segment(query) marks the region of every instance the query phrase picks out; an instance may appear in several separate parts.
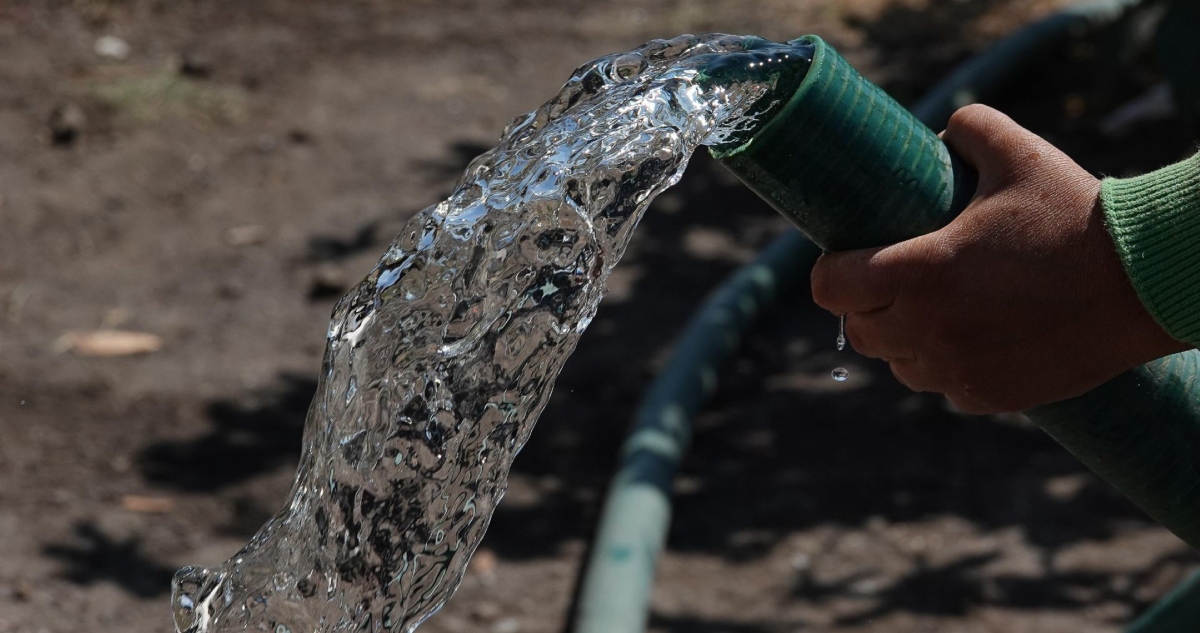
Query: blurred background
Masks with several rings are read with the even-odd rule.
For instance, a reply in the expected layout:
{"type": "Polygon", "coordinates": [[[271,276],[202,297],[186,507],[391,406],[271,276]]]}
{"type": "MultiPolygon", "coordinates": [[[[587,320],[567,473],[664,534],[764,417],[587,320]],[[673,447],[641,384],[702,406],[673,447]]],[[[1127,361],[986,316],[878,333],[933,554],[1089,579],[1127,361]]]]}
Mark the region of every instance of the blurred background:
{"type": "MultiPolygon", "coordinates": [[[[593,58],[685,32],[753,33],[777,40],[818,32],[872,79],[909,104],[955,64],[1013,30],[1068,3],[1058,0],[659,0],[3,0],[0,8],[0,633],[169,632],[168,583],[176,567],[224,561],[283,503],[293,477],[305,411],[315,386],[327,321],[335,298],[366,274],[407,217],[446,196],[467,160],[492,145],[507,120],[549,99],[576,66],[593,58]]],[[[652,631],[726,633],[792,631],[1018,633],[1115,632],[1200,564],[1200,557],[1085,471],[1053,442],[1018,416],[983,419],[957,415],[938,398],[908,394],[882,366],[834,349],[836,320],[814,308],[803,288],[771,313],[723,375],[715,404],[704,413],[677,488],[676,517],[653,597],[652,631]],[[828,379],[835,364],[852,370],[846,384],[828,379]]],[[[637,402],[680,328],[709,289],[787,227],[705,156],[697,156],[681,184],[657,199],[611,281],[607,300],[564,371],[536,432],[514,467],[510,489],[456,599],[422,628],[430,632],[559,633],[569,618],[574,588],[618,447],[637,402]]],[[[1197,136],[1190,123],[1168,112],[1112,129],[1111,113],[1162,81],[1150,57],[1113,69],[1096,41],[1057,52],[996,104],[1100,174],[1143,172],[1184,156],[1197,136]]]]}

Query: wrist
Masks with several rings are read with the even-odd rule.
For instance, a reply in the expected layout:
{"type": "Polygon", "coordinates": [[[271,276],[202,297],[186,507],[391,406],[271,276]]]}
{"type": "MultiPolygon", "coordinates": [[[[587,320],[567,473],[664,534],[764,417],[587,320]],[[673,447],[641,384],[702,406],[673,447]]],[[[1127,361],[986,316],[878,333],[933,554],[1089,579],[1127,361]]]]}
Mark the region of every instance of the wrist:
{"type": "Polygon", "coordinates": [[[1169,339],[1195,344],[1200,340],[1200,154],[1184,161],[1138,177],[1122,179],[1108,178],[1103,181],[1101,199],[1106,225],[1130,282],[1146,311],[1169,339]]]}

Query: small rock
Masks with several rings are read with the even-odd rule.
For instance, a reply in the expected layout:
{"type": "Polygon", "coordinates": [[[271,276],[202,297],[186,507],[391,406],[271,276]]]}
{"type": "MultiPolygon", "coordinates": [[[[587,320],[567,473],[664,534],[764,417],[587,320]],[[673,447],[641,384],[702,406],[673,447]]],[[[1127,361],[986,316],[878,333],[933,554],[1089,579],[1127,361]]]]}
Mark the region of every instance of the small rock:
{"type": "Polygon", "coordinates": [[[325,265],[316,268],[312,273],[309,285],[309,299],[316,300],[342,296],[349,285],[344,274],[337,266],[325,265]]]}
{"type": "Polygon", "coordinates": [[[26,602],[32,597],[33,590],[30,584],[24,581],[17,581],[13,586],[11,590],[13,599],[20,602],[26,602]]]}
{"type": "Polygon", "coordinates": [[[725,260],[743,262],[754,258],[754,251],[739,243],[735,237],[727,232],[700,227],[687,230],[683,237],[683,246],[686,253],[693,258],[705,261],[716,261],[725,260]]]}
{"type": "Polygon", "coordinates": [[[47,124],[50,132],[50,139],[53,145],[61,147],[68,147],[74,144],[82,133],[86,123],[86,117],[82,109],[74,103],[64,103],[55,107],[52,111],[47,124]]]}
{"type": "Polygon", "coordinates": [[[488,579],[493,578],[498,566],[498,559],[494,551],[487,548],[480,548],[475,553],[470,562],[469,571],[472,573],[488,579]]]}
{"type": "Polygon", "coordinates": [[[509,617],[498,621],[492,628],[493,633],[516,633],[521,629],[520,622],[515,618],[509,617]]]}
{"type": "Polygon", "coordinates": [[[878,594],[882,590],[883,586],[879,580],[867,578],[853,582],[849,587],[851,593],[862,596],[870,596],[878,594]]]}
{"type": "Polygon", "coordinates": [[[310,144],[313,140],[311,133],[303,129],[297,128],[293,128],[287,133],[287,137],[290,142],[300,145],[306,144],[310,144]]]}
{"type": "Polygon", "coordinates": [[[1074,475],[1067,475],[1048,479],[1044,484],[1043,489],[1047,496],[1055,500],[1062,502],[1068,502],[1074,499],[1088,484],[1089,480],[1086,476],[1074,475]]]}
{"type": "Polygon", "coordinates": [[[211,76],[213,67],[211,62],[205,55],[192,51],[185,51],[180,58],[178,71],[182,75],[194,79],[205,79],[211,76]]]}
{"type": "Polygon", "coordinates": [[[145,354],[158,351],[162,346],[162,340],[159,336],[149,333],[120,330],[97,330],[84,332],[69,332],[60,337],[55,347],[61,351],[69,351],[79,356],[88,357],[113,357],[145,354]]]}
{"type": "Polygon", "coordinates": [[[131,50],[129,44],[122,39],[112,35],[106,35],[97,39],[94,46],[94,52],[100,57],[117,61],[125,60],[129,55],[131,50]]]}
{"type": "Polygon", "coordinates": [[[166,514],[171,512],[174,508],[174,502],[171,498],[165,497],[157,497],[137,495],[123,495],[120,500],[120,505],[122,509],[132,512],[144,514],[166,514]]]}
{"type": "Polygon", "coordinates": [[[502,614],[501,608],[496,603],[487,601],[476,602],[471,612],[471,617],[477,622],[491,622],[499,618],[502,614]]]}

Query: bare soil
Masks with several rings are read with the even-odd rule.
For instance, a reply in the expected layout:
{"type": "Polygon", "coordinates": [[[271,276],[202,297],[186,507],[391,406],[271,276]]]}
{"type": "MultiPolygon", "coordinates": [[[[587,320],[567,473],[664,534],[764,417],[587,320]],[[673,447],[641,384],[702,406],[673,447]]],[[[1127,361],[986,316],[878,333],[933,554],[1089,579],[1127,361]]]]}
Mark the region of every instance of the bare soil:
{"type": "MultiPolygon", "coordinates": [[[[1065,2],[920,0],[700,1],[466,0],[6,0],[0,11],[0,633],[169,632],[168,582],[182,564],[219,562],[234,552],[285,499],[299,451],[303,415],[314,388],[328,315],[337,295],[366,273],[407,216],[446,195],[467,160],[490,145],[509,118],[538,106],[582,61],[683,32],[726,31],[784,39],[811,32],[825,35],[867,74],[909,102],[966,55],[1065,2]],[[159,336],[161,349],[135,356],[83,357],[66,350],[68,332],[127,329],[159,336]],[[102,36],[119,36],[130,48],[124,60],[96,53],[102,36]]],[[[1116,632],[1200,563],[1197,555],[1080,467],[1052,441],[1018,417],[975,419],[952,413],[938,398],[909,394],[878,364],[832,350],[836,321],[813,307],[803,288],[772,312],[723,375],[717,399],[703,415],[678,490],[675,521],[653,596],[652,631],[727,633],[790,631],[1022,633],[1116,632]],[[836,363],[853,371],[844,385],[826,378],[836,363]]],[[[560,379],[550,406],[515,466],[510,492],[460,593],[424,630],[439,632],[556,633],[566,628],[576,581],[620,440],[636,404],[689,314],[716,283],[787,227],[706,157],[698,157],[680,185],[657,200],[611,283],[611,293],[560,379]]],[[[1133,173],[1175,160],[1189,150],[1196,131],[1178,118],[1145,123],[1117,140],[1097,133],[1097,118],[1160,80],[1151,63],[1114,67],[1094,41],[1052,54],[997,104],[1099,173],[1133,173]]]]}

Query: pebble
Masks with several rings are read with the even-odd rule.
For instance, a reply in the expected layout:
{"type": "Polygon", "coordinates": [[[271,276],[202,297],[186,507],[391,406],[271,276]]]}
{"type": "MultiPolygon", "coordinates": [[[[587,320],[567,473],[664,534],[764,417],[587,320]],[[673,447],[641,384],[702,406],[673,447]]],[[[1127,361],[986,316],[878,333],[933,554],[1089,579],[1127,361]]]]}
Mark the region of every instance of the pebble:
{"type": "Polygon", "coordinates": [[[94,46],[94,52],[99,56],[103,58],[118,61],[122,61],[128,58],[131,51],[129,44],[121,38],[111,35],[106,35],[97,39],[94,46]]]}
{"type": "Polygon", "coordinates": [[[350,285],[341,269],[334,265],[322,265],[312,271],[309,283],[309,299],[314,300],[326,299],[340,296],[350,285]]]}
{"type": "Polygon", "coordinates": [[[498,621],[492,628],[493,633],[517,633],[521,627],[519,622],[516,618],[509,617],[498,621]]]}
{"type": "Polygon", "coordinates": [[[56,146],[65,147],[73,145],[82,133],[86,123],[86,117],[82,109],[74,103],[62,103],[53,109],[47,123],[50,133],[50,140],[56,146]]]}

